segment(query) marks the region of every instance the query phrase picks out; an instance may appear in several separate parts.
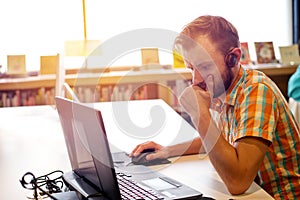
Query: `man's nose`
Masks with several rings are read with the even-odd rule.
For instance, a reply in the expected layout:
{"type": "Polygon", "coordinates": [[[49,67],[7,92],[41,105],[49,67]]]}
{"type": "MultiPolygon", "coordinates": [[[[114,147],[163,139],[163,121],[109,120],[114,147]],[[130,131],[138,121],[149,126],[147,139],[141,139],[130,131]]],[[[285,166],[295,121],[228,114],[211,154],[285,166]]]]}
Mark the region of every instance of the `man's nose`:
{"type": "Polygon", "coordinates": [[[203,82],[204,80],[200,73],[196,70],[194,70],[193,73],[193,77],[192,81],[193,85],[197,85],[199,83],[203,82]]]}

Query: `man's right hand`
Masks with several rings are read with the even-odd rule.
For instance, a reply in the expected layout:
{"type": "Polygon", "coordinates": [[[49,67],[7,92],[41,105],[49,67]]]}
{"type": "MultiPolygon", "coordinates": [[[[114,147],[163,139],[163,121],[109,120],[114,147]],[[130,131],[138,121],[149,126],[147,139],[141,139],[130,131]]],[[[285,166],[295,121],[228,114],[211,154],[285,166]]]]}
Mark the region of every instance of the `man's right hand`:
{"type": "Polygon", "coordinates": [[[154,152],[148,155],[146,159],[149,160],[157,159],[158,158],[163,159],[163,158],[165,159],[169,157],[170,157],[170,153],[168,150],[168,148],[158,144],[152,141],[147,141],[149,142],[142,143],[136,146],[130,154],[129,156],[131,157],[138,156],[143,150],[148,149],[154,149],[154,152]]]}
{"type": "MultiPolygon", "coordinates": [[[[214,95],[213,94],[213,89],[214,85],[213,81],[213,77],[214,76],[210,75],[207,78],[207,84],[206,82],[207,89],[204,89],[196,85],[192,85],[184,89],[182,93],[179,98],[179,102],[182,107],[189,115],[190,116],[195,127],[198,128],[201,119],[200,119],[203,114],[204,116],[211,113],[209,110],[211,106],[211,102],[214,95]]],[[[206,118],[201,122],[207,122],[206,118]]]]}

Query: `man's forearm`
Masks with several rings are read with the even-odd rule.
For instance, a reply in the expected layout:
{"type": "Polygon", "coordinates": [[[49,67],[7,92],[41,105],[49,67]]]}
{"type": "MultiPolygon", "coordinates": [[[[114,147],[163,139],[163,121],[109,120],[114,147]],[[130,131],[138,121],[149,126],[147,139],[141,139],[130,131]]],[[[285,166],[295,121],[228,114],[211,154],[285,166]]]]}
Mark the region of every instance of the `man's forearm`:
{"type": "Polygon", "coordinates": [[[198,137],[190,141],[174,145],[167,147],[169,152],[169,157],[179,156],[184,155],[196,154],[204,152],[203,148],[200,147],[202,146],[201,139],[198,137]]]}
{"type": "Polygon", "coordinates": [[[231,193],[234,194],[240,194],[244,192],[248,189],[250,185],[253,181],[258,171],[265,154],[268,145],[265,145],[260,141],[254,138],[247,138],[240,140],[246,142],[237,142],[234,146],[229,143],[225,139],[216,125],[213,120],[209,121],[207,120],[212,118],[207,114],[205,117],[206,120],[200,121],[198,125],[198,130],[200,137],[202,141],[202,145],[206,151],[209,156],[211,162],[231,193]]]}

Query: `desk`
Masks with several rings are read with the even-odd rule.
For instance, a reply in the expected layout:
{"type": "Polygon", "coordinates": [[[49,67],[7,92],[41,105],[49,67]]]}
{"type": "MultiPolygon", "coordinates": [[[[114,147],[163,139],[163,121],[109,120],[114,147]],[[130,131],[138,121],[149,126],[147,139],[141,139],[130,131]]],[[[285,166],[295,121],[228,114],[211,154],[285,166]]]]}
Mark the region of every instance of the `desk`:
{"type": "Polygon", "coordinates": [[[28,193],[21,185],[19,181],[24,174],[29,171],[33,173],[37,176],[43,175],[58,169],[64,170],[70,170],[70,166],[67,155],[67,151],[64,142],[64,140],[56,111],[52,106],[40,106],[30,107],[1,108],[0,111],[0,174],[1,180],[0,199],[16,199],[20,200],[25,198],[28,193]]]}
{"type": "MultiPolygon", "coordinates": [[[[30,106],[26,107],[1,108],[0,111],[0,174],[1,180],[0,199],[26,199],[26,195],[29,192],[22,188],[19,179],[28,171],[32,172],[38,176],[43,175],[55,170],[59,169],[66,172],[70,171],[71,167],[68,158],[62,131],[57,113],[53,106],[30,106]]],[[[219,199],[272,199],[268,194],[254,183],[251,187],[245,194],[237,196],[231,196],[227,191],[225,186],[210,163],[208,157],[196,155],[191,156],[185,156],[178,159],[173,157],[174,164],[164,167],[160,166],[160,172],[170,176],[200,191],[206,196],[210,196],[219,199]]]]}

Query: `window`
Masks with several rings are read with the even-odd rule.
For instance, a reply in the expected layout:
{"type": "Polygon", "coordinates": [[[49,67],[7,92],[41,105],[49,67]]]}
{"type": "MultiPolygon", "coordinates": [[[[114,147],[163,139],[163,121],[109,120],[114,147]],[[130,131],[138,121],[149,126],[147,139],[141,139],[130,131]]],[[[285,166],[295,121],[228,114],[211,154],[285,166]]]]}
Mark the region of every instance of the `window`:
{"type": "MultiPolygon", "coordinates": [[[[86,13],[87,39],[92,40],[108,41],[112,37],[122,33],[136,29],[147,28],[166,29],[175,32],[180,32],[184,25],[200,15],[209,14],[216,15],[220,15],[224,17],[234,24],[239,31],[241,41],[249,42],[249,48],[250,54],[252,61],[256,59],[253,41],[273,41],[275,49],[276,58],[280,57],[278,46],[283,46],[292,44],[292,2],[289,0],[251,0],[246,1],[234,0],[211,0],[207,1],[201,0],[154,0],[150,1],[130,0],[101,0],[86,0],[86,13]]],[[[39,69],[39,59],[40,55],[55,54],[62,51],[65,40],[79,40],[84,39],[83,32],[83,23],[82,0],[11,0],[0,2],[1,35],[0,42],[0,63],[6,68],[6,55],[15,54],[26,54],[27,61],[26,66],[28,71],[39,69]]],[[[139,49],[132,49],[131,51],[125,52],[117,58],[110,64],[119,66],[124,65],[140,65],[141,61],[139,49]]],[[[172,64],[172,53],[165,51],[160,51],[160,62],[163,64],[172,64]]]]}
{"type": "Polygon", "coordinates": [[[41,55],[55,55],[63,50],[64,40],[80,39],[83,38],[82,0],[25,0],[10,0],[8,1],[1,1],[0,6],[0,24],[1,28],[0,47],[0,64],[6,68],[6,56],[11,55],[26,54],[26,65],[27,71],[39,70],[41,55]]]}

